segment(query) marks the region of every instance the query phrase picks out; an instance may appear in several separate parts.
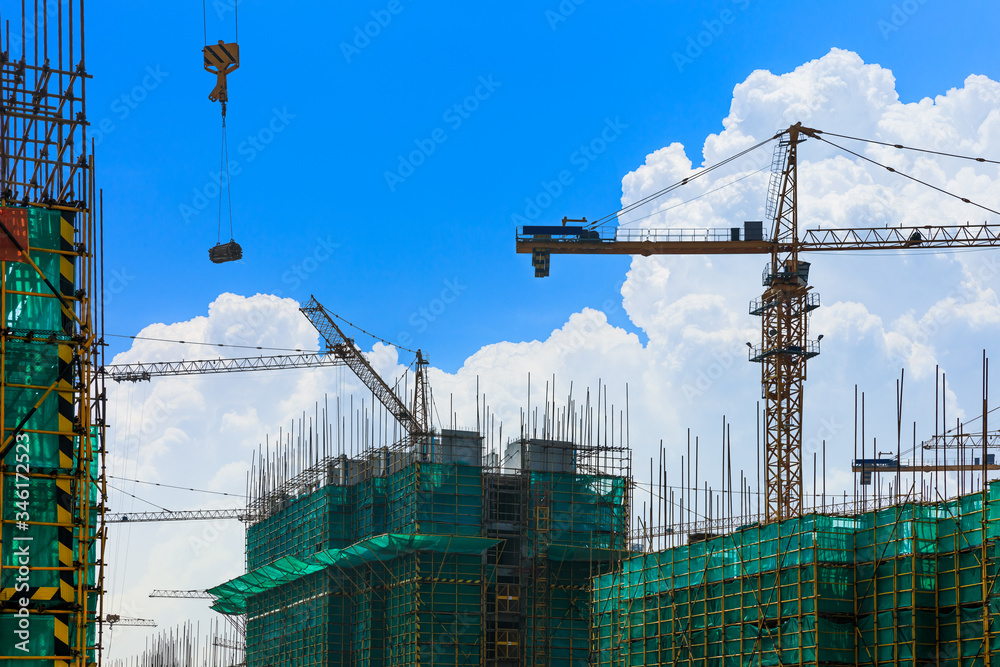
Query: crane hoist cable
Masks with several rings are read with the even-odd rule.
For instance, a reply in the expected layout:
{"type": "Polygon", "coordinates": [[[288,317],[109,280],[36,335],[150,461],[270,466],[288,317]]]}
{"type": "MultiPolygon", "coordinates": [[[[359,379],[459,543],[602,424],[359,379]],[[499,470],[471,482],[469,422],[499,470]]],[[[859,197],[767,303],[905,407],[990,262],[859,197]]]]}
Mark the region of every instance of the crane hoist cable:
{"type": "Polygon", "coordinates": [[[703,168],[692,175],[685,178],[680,181],[642,198],[614,212],[592,221],[588,226],[591,230],[607,224],[614,220],[618,220],[620,216],[648,203],[688,183],[728,164],[748,154],[757,149],[778,139],[784,133],[779,133],[771,137],[737,153],[713,165],[703,168]]]}
{"type": "Polygon", "coordinates": [[[147,481],[111,475],[107,475],[108,479],[118,479],[135,483],[162,487],[208,494],[221,495],[226,496],[243,498],[246,494],[229,493],[203,489],[198,489],[161,483],[147,481]]]}
{"type": "Polygon", "coordinates": [[[771,169],[771,165],[766,166],[738,177],[720,186],[705,192],[701,194],[663,209],[656,210],[640,217],[623,222],[619,222],[619,227],[626,227],[658,214],[664,213],[720,191],[737,183],[760,173],[771,169]]]}
{"type": "Polygon", "coordinates": [[[172,511],[157,504],[139,497],[115,486],[109,484],[108,487],[123,494],[131,497],[134,499],[152,506],[166,512],[170,512],[172,511]]]}
{"type": "Polygon", "coordinates": [[[190,341],[157,337],[105,333],[105,337],[110,337],[123,338],[135,340],[146,340],[158,342],[176,343],[181,344],[247,349],[303,353],[317,354],[321,354],[322,350],[305,350],[300,347],[296,348],[292,348],[261,346],[232,344],[200,341],[190,341]]]}
{"type": "Polygon", "coordinates": [[[331,316],[343,322],[358,331],[384,344],[415,354],[417,353],[417,351],[389,341],[366,330],[351,322],[331,311],[327,311],[331,316]]]}
{"type": "Polygon", "coordinates": [[[222,263],[242,259],[242,249],[234,239],[233,230],[231,188],[231,176],[229,168],[227,131],[226,124],[228,98],[228,75],[240,67],[238,36],[238,9],[235,16],[236,41],[228,43],[222,40],[212,46],[208,44],[207,31],[206,0],[203,0],[203,21],[205,44],[203,49],[204,69],[216,76],[216,85],[209,94],[210,101],[221,103],[222,123],[221,167],[219,187],[220,191],[217,244],[208,250],[210,259],[213,263],[222,263]],[[221,240],[221,233],[223,218],[223,190],[228,201],[230,240],[224,244],[221,240]]]}
{"type": "Polygon", "coordinates": [[[1000,160],[994,160],[981,157],[970,156],[928,149],[907,146],[900,144],[856,137],[819,130],[816,134],[830,136],[868,143],[890,147],[903,150],[908,150],[972,161],[983,163],[1000,164],[1000,160]]]}
{"type": "MultiPolygon", "coordinates": [[[[225,193],[228,206],[228,211],[230,234],[230,243],[236,243],[233,239],[232,202],[231,193],[231,180],[229,167],[226,119],[223,115],[222,126],[222,142],[221,155],[220,180],[224,173],[225,185],[225,193]]],[[[218,224],[217,247],[222,245],[221,238],[221,233],[223,218],[223,207],[222,184],[220,181],[219,211],[218,224]]]]}
{"type": "Polygon", "coordinates": [[[973,201],[965,197],[958,195],[889,166],[881,163],[864,155],[846,148],[826,139],[820,134],[816,137],[821,141],[852,155],[860,159],[899,175],[943,194],[984,210],[996,214],[1000,215],[1000,211],[998,211],[973,201]]]}
{"type": "MultiPolygon", "coordinates": [[[[908,150],[985,163],[1000,164],[1000,161],[980,157],[963,155],[856,137],[818,130],[814,137],[833,147],[925,186],[966,203],[993,213],[999,212],[980,204],[950,192],[883,164],[824,138],[824,135],[881,145],[904,150],[908,150]]],[[[708,167],[703,168],[692,175],[623,207],[614,212],[589,222],[588,228],[593,229],[606,225],[622,216],[691,182],[781,137],[784,131],[708,167]]],[[[650,216],[646,215],[623,224],[630,224],[650,216]]]]}

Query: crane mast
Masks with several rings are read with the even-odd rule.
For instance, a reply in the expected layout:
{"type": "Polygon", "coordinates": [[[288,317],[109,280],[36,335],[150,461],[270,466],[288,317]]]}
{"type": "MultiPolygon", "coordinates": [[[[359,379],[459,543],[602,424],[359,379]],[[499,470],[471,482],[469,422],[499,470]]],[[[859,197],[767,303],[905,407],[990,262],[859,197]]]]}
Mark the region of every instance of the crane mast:
{"type": "Polygon", "coordinates": [[[416,354],[416,360],[415,383],[412,414],[417,417],[417,433],[421,434],[426,433],[429,429],[429,403],[428,396],[429,388],[426,378],[426,374],[429,363],[426,358],[422,356],[422,351],[418,350],[416,354]]]}
{"type": "Polygon", "coordinates": [[[765,402],[765,438],[764,445],[766,477],[765,491],[766,519],[775,521],[798,515],[801,511],[802,489],[801,454],[803,405],[803,384],[806,378],[807,360],[819,353],[818,343],[808,340],[808,313],[819,305],[818,295],[810,294],[808,283],[808,263],[799,260],[797,205],[797,145],[804,140],[800,135],[811,131],[796,123],[780,140],[776,148],[776,163],[782,170],[775,173],[778,185],[772,236],[771,261],[763,277],[764,295],[750,304],[750,313],[761,317],[761,345],[752,350],[751,361],[761,363],[762,398],[765,402]]]}

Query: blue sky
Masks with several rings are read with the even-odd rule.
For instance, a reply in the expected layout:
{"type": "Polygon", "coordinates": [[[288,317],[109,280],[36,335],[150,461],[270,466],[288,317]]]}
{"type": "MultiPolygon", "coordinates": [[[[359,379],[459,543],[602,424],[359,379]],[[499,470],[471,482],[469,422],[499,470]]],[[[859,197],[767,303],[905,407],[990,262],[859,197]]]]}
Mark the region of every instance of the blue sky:
{"type": "MultiPolygon", "coordinates": [[[[200,3],[93,3],[88,9],[89,116],[98,133],[98,178],[105,191],[108,333],[132,334],[151,322],[170,322],[200,315],[218,293],[277,293],[304,301],[311,292],[334,311],[392,341],[423,347],[439,367],[453,371],[477,348],[495,341],[541,339],[578,309],[618,299],[628,258],[555,257],[550,279],[534,280],[528,258],[513,253],[513,215],[533,212],[529,206],[564,169],[573,180],[536,219],[607,215],[620,207],[621,178],[655,150],[676,140],[696,149],[707,134],[720,131],[735,86],[756,69],[786,72],[839,46],[892,70],[903,102],[945,92],[973,72],[1000,78],[993,41],[999,25],[995,5],[985,2],[840,2],[815,10],[798,2],[562,2],[430,4],[401,0],[397,3],[296,3],[278,11],[262,0],[239,2],[241,69],[230,77],[230,157],[239,163],[232,184],[235,236],[246,256],[240,265],[212,265],[205,251],[216,241],[219,199],[209,196],[220,159],[220,111],[207,97],[214,79],[200,68],[204,29],[200,3]],[[385,175],[420,146],[434,149],[406,180],[390,188],[385,175]],[[599,155],[578,152],[601,134],[609,119],[623,127],[599,155]],[[453,110],[479,89],[481,99],[468,114],[453,110]],[[445,309],[435,301],[458,294],[445,309]],[[373,38],[357,37],[367,27],[373,38]]],[[[234,38],[232,0],[206,3],[208,40],[234,38]]],[[[611,321],[634,330],[623,313],[611,321]]],[[[122,341],[112,338],[111,352],[123,349],[122,341]]]]}
{"type": "MultiPolygon", "coordinates": [[[[92,3],[88,8],[88,102],[105,210],[106,332],[194,341],[315,349],[318,337],[292,304],[255,293],[306,300],[312,292],[331,310],[384,338],[428,353],[441,426],[453,401],[461,426],[475,425],[477,389],[485,393],[509,435],[516,430],[530,372],[534,404],[556,374],[560,393],[602,383],[620,410],[630,385],[632,443],[639,472],[663,440],[672,476],[683,454],[686,431],[714,443],[723,414],[732,421],[733,468],[754,471],[760,369],[746,361],[746,344],[761,335],[746,303],[760,294],[761,257],[553,257],[551,278],[535,280],[528,256],[514,253],[514,226],[523,217],[554,224],[564,216],[598,218],[686,176],[706,158],[709,164],[800,120],[824,130],[997,159],[1000,154],[1000,64],[995,45],[1000,13],[995,3],[930,0],[822,3],[586,1],[439,3],[382,0],[347,4],[242,0],[239,5],[242,67],[230,77],[229,130],[235,236],[246,256],[239,264],[211,265],[206,250],[216,242],[219,200],[212,190],[220,154],[220,109],[206,98],[215,81],[200,65],[204,36],[201,3],[92,3]]],[[[824,334],[823,354],[809,365],[803,434],[807,481],[822,441],[828,442],[830,493],[852,489],[854,384],[868,395],[867,451],[895,448],[895,382],[906,367],[904,445],[914,419],[919,441],[933,433],[935,367],[948,373],[948,422],[978,414],[981,351],[994,343],[1000,322],[1000,253],[829,253],[813,260],[811,280],[824,301],[812,318],[811,335],[824,334]]],[[[159,488],[135,480],[241,494],[252,452],[325,395],[371,399],[346,370],[160,379],[148,384],[109,385],[109,473],[118,479],[109,504],[114,512],[232,506],[239,500],[159,488]]],[[[107,610],[155,619],[164,627],[213,614],[188,602],[148,600],[152,588],[207,588],[243,572],[242,526],[171,523],[112,527],[107,610]]],[[[807,141],[802,150],[800,213],[806,226],[945,224],[984,217],[807,141]]],[[[644,212],[648,227],[725,227],[762,216],[767,173],[720,187],[769,163],[770,150],[644,212]],[[697,203],[661,212],[693,196],[697,203]]],[[[1000,204],[1000,170],[868,149],[864,151],[996,209],[1000,204]]],[[[110,338],[109,356],[132,362],[238,354],[239,350],[110,338]]],[[[389,378],[403,372],[411,356],[358,337],[377,369],[389,378]]],[[[234,38],[231,0],[206,3],[208,40],[234,38]]],[[[114,656],[140,651],[144,634],[115,634],[114,656]]]]}

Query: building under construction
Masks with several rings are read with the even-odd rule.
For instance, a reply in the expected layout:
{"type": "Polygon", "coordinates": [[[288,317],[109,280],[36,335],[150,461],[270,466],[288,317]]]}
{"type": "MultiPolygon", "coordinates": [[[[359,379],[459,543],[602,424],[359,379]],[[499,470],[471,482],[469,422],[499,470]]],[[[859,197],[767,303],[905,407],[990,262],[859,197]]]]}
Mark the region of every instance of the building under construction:
{"type": "Polygon", "coordinates": [[[333,429],[304,418],[278,449],[255,464],[248,507],[247,574],[213,589],[216,610],[246,620],[247,665],[438,665],[643,667],[653,665],[949,665],[954,667],[1000,665],[1000,603],[996,591],[1000,502],[998,483],[982,483],[993,466],[984,459],[960,463],[970,452],[954,452],[929,467],[939,470],[963,469],[955,498],[941,500],[939,472],[902,492],[899,471],[874,470],[874,484],[859,487],[860,496],[835,503],[814,493],[799,517],[766,521],[759,495],[743,477],[720,494],[695,478],[669,487],[664,468],[640,508],[627,441],[612,431],[609,445],[575,430],[554,428],[548,418],[540,436],[498,442],[477,432],[452,429],[377,447],[371,417],[352,427],[361,445],[354,455],[329,453],[333,429]]]}
{"type": "Polygon", "coordinates": [[[1000,532],[1000,487],[995,483],[986,490],[943,502],[904,502],[866,513],[843,515],[817,513],[772,524],[746,526],[726,534],[628,558],[615,570],[594,579],[592,627],[595,639],[592,664],[610,667],[657,665],[915,665],[986,666],[1000,662],[1000,600],[997,596],[997,536],[1000,532]]]}
{"type": "Polygon", "coordinates": [[[505,456],[484,456],[483,436],[474,431],[446,430],[392,447],[367,448],[358,456],[321,457],[303,470],[291,472],[294,457],[283,456],[265,463],[255,480],[249,510],[254,520],[247,533],[247,574],[209,591],[219,597],[214,607],[223,613],[247,615],[247,665],[584,665],[591,659],[591,585],[594,576],[610,573],[627,547],[629,515],[628,463],[624,446],[583,446],[552,438],[518,438],[506,444],[505,456]]]}

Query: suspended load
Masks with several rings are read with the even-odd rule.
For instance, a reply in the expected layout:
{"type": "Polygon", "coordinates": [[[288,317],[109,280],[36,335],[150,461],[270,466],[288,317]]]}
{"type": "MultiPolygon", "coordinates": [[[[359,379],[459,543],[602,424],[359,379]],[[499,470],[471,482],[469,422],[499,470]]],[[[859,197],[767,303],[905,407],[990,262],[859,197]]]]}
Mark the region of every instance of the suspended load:
{"type": "MultiPolygon", "coordinates": [[[[211,101],[221,103],[222,123],[221,175],[225,178],[225,190],[220,193],[220,198],[224,193],[228,200],[228,214],[231,238],[229,242],[221,243],[221,231],[223,224],[223,208],[221,198],[219,209],[219,233],[216,245],[208,250],[211,262],[218,264],[242,259],[242,248],[232,237],[233,231],[231,190],[228,154],[228,144],[226,130],[226,120],[228,97],[227,76],[240,67],[239,47],[236,42],[225,42],[220,39],[216,45],[206,45],[203,50],[204,69],[216,76],[216,84],[208,96],[211,101]]],[[[223,184],[220,180],[220,191],[223,184]]]]}
{"type": "Polygon", "coordinates": [[[238,243],[231,239],[228,243],[220,243],[209,249],[210,260],[214,263],[223,263],[231,261],[236,261],[242,259],[242,248],[238,243]]]}

